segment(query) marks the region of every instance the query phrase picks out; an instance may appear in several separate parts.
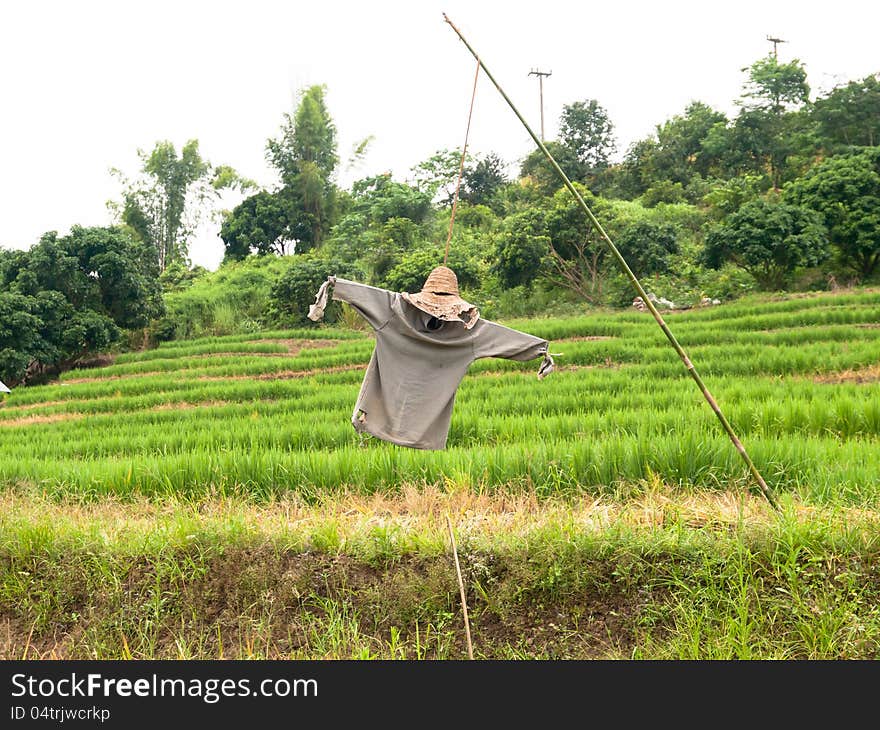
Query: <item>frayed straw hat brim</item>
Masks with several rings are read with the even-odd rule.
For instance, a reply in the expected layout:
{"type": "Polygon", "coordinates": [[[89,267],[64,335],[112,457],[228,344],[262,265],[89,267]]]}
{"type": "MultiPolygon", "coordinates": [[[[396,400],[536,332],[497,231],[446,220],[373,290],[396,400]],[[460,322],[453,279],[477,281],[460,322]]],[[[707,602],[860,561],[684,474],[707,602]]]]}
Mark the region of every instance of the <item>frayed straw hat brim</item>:
{"type": "Polygon", "coordinates": [[[428,292],[420,292],[416,293],[401,293],[402,298],[419,309],[444,321],[459,321],[464,322],[466,327],[473,326],[479,316],[477,307],[454,295],[439,295],[428,292]]]}

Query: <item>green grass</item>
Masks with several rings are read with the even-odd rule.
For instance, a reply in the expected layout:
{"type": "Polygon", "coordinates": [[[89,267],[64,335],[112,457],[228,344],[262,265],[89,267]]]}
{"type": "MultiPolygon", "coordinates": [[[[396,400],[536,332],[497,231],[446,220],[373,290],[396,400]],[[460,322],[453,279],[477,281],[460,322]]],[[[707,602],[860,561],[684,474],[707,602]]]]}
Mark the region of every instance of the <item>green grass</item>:
{"type": "MultiPolygon", "coordinates": [[[[0,534],[0,604],[22,629],[6,647],[5,657],[204,658],[463,659],[466,655],[457,585],[438,516],[411,506],[407,516],[361,506],[354,514],[343,502],[309,519],[296,504],[279,502],[274,509],[255,512],[246,500],[192,503],[175,500],[123,520],[117,504],[91,515],[72,504],[62,512],[30,493],[26,507],[5,509],[0,534]],[[280,519],[284,509],[301,518],[294,522],[280,519]]],[[[513,528],[497,529],[504,515],[485,510],[483,524],[456,518],[476,658],[745,659],[877,659],[880,642],[880,578],[876,570],[880,549],[876,520],[833,511],[808,511],[789,501],[781,519],[755,518],[755,505],[714,513],[700,529],[694,529],[694,508],[668,506],[656,512],[650,529],[637,525],[637,517],[663,495],[649,491],[638,501],[608,503],[590,508],[552,500],[513,528]],[[584,520],[593,517],[603,529],[584,530],[584,520]]]]}
{"type": "Polygon", "coordinates": [[[745,299],[729,305],[669,314],[666,318],[761,472],[786,507],[781,517],[768,510],[736,450],[651,316],[633,311],[502,322],[549,339],[559,368],[542,382],[535,377],[537,364],[491,359],[475,361],[458,391],[447,449],[431,453],[358,438],[349,419],[373,345],[365,332],[325,327],[183,341],[118,356],[111,366],[66,373],[55,385],[16,389],[0,406],[0,494],[8,498],[0,516],[0,618],[11,627],[4,655],[129,657],[462,658],[462,631],[438,507],[427,510],[434,522],[414,524],[406,494],[471,495],[473,499],[569,506],[513,534],[505,520],[486,517],[479,503],[458,521],[479,656],[495,658],[875,658],[879,637],[876,517],[880,489],[880,292],[864,291],[808,297],[745,299]],[[724,520],[720,530],[694,517],[692,503],[747,498],[767,511],[724,520]],[[602,521],[577,510],[607,503],[618,518],[602,521]],[[339,512],[313,520],[327,500],[338,500],[339,512]],[[370,521],[351,527],[351,515],[366,514],[370,521]],[[386,512],[372,510],[375,501],[389,500],[386,512]]]}

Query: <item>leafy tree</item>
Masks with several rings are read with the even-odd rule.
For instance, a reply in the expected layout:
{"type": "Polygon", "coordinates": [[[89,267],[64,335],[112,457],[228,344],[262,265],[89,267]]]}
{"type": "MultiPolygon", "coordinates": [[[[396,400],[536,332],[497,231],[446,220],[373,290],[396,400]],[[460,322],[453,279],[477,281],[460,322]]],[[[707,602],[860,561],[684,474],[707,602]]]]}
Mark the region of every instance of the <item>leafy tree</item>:
{"type": "Polygon", "coordinates": [[[698,101],[693,101],[687,106],[683,115],[677,115],[657,128],[658,148],[654,159],[655,176],[678,183],[687,186],[694,176],[709,177],[715,170],[717,159],[704,144],[707,137],[716,125],[728,123],[725,115],[698,101]]]}
{"type": "MultiPolygon", "coordinates": [[[[386,278],[386,284],[391,290],[407,292],[419,292],[432,269],[442,264],[442,253],[436,247],[423,247],[405,254],[391,270],[386,278]]],[[[455,272],[460,289],[480,286],[479,266],[458,247],[451,246],[448,259],[446,264],[455,272]]]]}
{"type": "Polygon", "coordinates": [[[842,263],[854,269],[866,279],[880,269],[880,147],[869,147],[860,152],[829,158],[809,171],[804,177],[789,184],[784,191],[788,200],[819,212],[822,216],[832,242],[837,248],[842,263]]]}
{"type": "Polygon", "coordinates": [[[44,324],[38,313],[37,301],[32,297],[9,291],[1,290],[0,295],[0,380],[10,385],[14,385],[21,381],[32,363],[39,360],[48,361],[52,356],[51,346],[44,338],[44,324]]]}
{"type": "Polygon", "coordinates": [[[0,288],[5,293],[4,306],[18,313],[10,317],[0,341],[0,350],[9,350],[5,375],[12,382],[21,382],[39,374],[68,366],[89,353],[100,351],[118,340],[122,330],[143,327],[163,309],[158,277],[157,253],[152,246],[132,237],[120,227],[98,228],[74,226],[68,236],[60,237],[54,232],[46,233],[32,249],[0,257],[0,288]]]}
{"type": "Polygon", "coordinates": [[[544,211],[534,208],[529,208],[505,218],[502,227],[502,232],[496,242],[491,273],[497,276],[503,287],[510,288],[521,285],[530,288],[533,282],[542,274],[545,261],[550,249],[550,239],[548,235],[544,211]]]}
{"type": "Polygon", "coordinates": [[[703,197],[703,203],[710,207],[710,213],[717,221],[735,212],[744,204],[749,201],[757,198],[766,191],[766,185],[762,184],[764,179],[762,175],[745,175],[717,182],[703,197]]]}
{"type": "Polygon", "coordinates": [[[834,88],[828,95],[815,101],[812,114],[819,124],[821,134],[836,146],[873,146],[880,145],[880,73],[834,88]]]}
{"type": "Polygon", "coordinates": [[[474,206],[483,205],[494,209],[499,208],[499,194],[501,190],[508,182],[505,172],[505,166],[503,161],[496,153],[489,153],[480,159],[474,164],[466,167],[464,171],[462,189],[459,196],[461,200],[474,206]]]}
{"type": "Polygon", "coordinates": [[[702,258],[704,264],[716,269],[728,261],[750,273],[763,289],[777,290],[783,288],[796,268],[818,265],[827,259],[830,251],[825,228],[820,215],[814,211],[791,204],[761,198],[747,203],[723,221],[709,228],[702,258]]]}
{"type": "MultiPolygon", "coordinates": [[[[423,193],[428,195],[431,200],[444,207],[452,206],[455,195],[455,190],[461,165],[461,150],[440,149],[436,151],[432,156],[414,166],[410,171],[410,180],[414,188],[423,193]]],[[[468,154],[465,158],[465,169],[474,163],[472,156],[468,154]]]]}
{"type": "MultiPolygon", "coordinates": [[[[521,164],[520,176],[531,182],[540,196],[552,196],[563,184],[558,174],[539,148],[527,155],[521,164]]],[[[573,181],[581,180],[585,174],[584,168],[574,149],[554,140],[543,143],[546,149],[569,179],[573,181]]]]}
{"type": "Polygon", "coordinates": [[[381,285],[386,275],[405,252],[428,239],[427,229],[431,223],[432,204],[429,192],[392,180],[390,174],[362,179],[354,183],[347,204],[348,210],[334,227],[326,246],[329,255],[358,264],[369,276],[370,283],[381,285]]]}
{"type": "Polygon", "coordinates": [[[671,224],[647,220],[639,220],[626,225],[615,235],[615,245],[635,275],[640,277],[646,274],[663,273],[669,271],[669,260],[671,255],[679,253],[679,233],[676,227],[671,224]]]}
{"type": "MultiPolygon", "coordinates": [[[[548,263],[545,267],[546,275],[553,283],[568,289],[587,301],[596,304],[601,302],[608,273],[609,248],[567,189],[560,189],[550,201],[546,216],[547,233],[550,239],[548,263]]],[[[594,195],[582,185],[576,183],[579,193],[598,219],[604,221],[603,226],[608,231],[613,231],[616,224],[614,211],[606,200],[594,195]]]]}
{"type": "Polygon", "coordinates": [[[680,203],[686,201],[685,189],[681,182],[673,182],[667,179],[663,179],[655,182],[645,191],[641,197],[642,204],[646,207],[654,207],[662,203],[680,203]]]}
{"type": "Polygon", "coordinates": [[[288,207],[280,195],[263,190],[245,199],[225,217],[219,233],[225,247],[225,258],[231,260],[240,260],[251,254],[270,254],[286,255],[292,239],[288,207]]]}
{"type": "Polygon", "coordinates": [[[159,281],[163,292],[181,291],[191,286],[194,282],[208,273],[208,270],[201,266],[189,267],[178,261],[167,266],[163,272],[159,275],[159,281]]]}
{"type": "Polygon", "coordinates": [[[615,192],[625,199],[633,199],[644,193],[658,177],[654,164],[657,153],[658,144],[654,138],[645,138],[632,144],[627,151],[622,162],[615,171],[615,192]]]}
{"type": "MultiPolygon", "coordinates": [[[[496,242],[494,261],[492,271],[505,287],[528,285],[538,278],[570,290],[589,302],[598,303],[602,300],[604,283],[607,277],[608,248],[567,189],[560,189],[552,198],[545,200],[540,207],[532,206],[504,220],[501,233],[496,242]]],[[[595,196],[580,183],[574,183],[583,198],[599,218],[613,225],[615,216],[608,202],[595,196]]]]}
{"type": "Polygon", "coordinates": [[[572,151],[583,169],[583,175],[593,176],[608,167],[610,158],[616,147],[613,131],[613,125],[605,109],[594,99],[564,105],[560,118],[559,142],[572,151]]]}
{"type": "Polygon", "coordinates": [[[122,204],[110,202],[110,206],[141,240],[156,249],[160,272],[173,261],[187,259],[188,241],[204,214],[205,205],[218,197],[222,190],[235,187],[245,189],[253,185],[252,181],[244,179],[228,166],[214,167],[200,156],[198,140],[193,139],[184,144],[179,156],[172,141],[158,141],[150,153],[138,149],[141,166],[139,177],[131,181],[116,169],[110,170],[124,185],[122,204]]]}
{"type": "Polygon", "coordinates": [[[756,61],[747,69],[742,69],[749,72],[749,79],[743,89],[741,104],[744,109],[768,112],[775,114],[801,107],[807,101],[809,94],[809,86],[806,80],[806,72],[801,62],[797,58],[788,63],[780,64],[775,56],[767,56],[756,61]]]}
{"type": "Polygon", "coordinates": [[[325,103],[326,86],[314,85],[301,92],[297,108],[293,114],[285,113],[280,137],[266,141],[266,158],[281,176],[281,188],[278,193],[288,206],[289,231],[297,233],[295,240],[299,252],[321,245],[335,218],[337,191],[332,179],[339,160],[337,153],[336,129],[325,103]]]}
{"type": "Polygon", "coordinates": [[[749,80],[745,85],[740,102],[741,110],[734,124],[734,134],[730,138],[739,154],[746,171],[766,169],[773,187],[779,189],[782,183],[787,158],[795,149],[792,140],[804,118],[792,113],[802,107],[808,100],[809,90],[803,65],[796,59],[789,63],[780,64],[775,57],[770,56],[757,60],[749,69],[749,80]]]}
{"type": "Polygon", "coordinates": [[[721,174],[721,155],[725,149],[725,145],[715,146],[706,143],[719,127],[724,128],[727,123],[725,115],[712,109],[702,102],[694,101],[689,104],[682,115],[677,115],[656,128],[654,136],[636,142],[629,148],[615,177],[616,186],[625,197],[634,198],[660,183],[681,184],[682,194],[695,180],[721,174]]]}
{"type": "Polygon", "coordinates": [[[387,276],[391,269],[397,265],[406,252],[411,251],[416,245],[424,242],[421,229],[415,222],[407,218],[390,218],[371,232],[373,243],[366,255],[361,258],[371,273],[371,279],[375,284],[388,285],[387,276]]]}
{"type": "Polygon", "coordinates": [[[354,215],[369,224],[380,224],[392,218],[406,218],[418,223],[424,223],[432,213],[431,198],[428,193],[408,184],[394,181],[389,173],[356,181],[352,186],[350,215],[354,215]]]}

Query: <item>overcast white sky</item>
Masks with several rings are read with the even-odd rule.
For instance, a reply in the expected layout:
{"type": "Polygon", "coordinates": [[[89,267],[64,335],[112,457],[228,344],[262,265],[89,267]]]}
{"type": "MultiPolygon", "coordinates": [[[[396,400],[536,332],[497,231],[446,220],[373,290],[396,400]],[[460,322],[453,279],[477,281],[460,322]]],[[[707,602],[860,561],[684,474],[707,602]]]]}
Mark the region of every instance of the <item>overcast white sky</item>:
{"type": "MultiPolygon", "coordinates": [[[[544,80],[545,133],[552,140],[563,104],[595,97],[613,120],[620,153],[696,99],[732,116],[745,76],[741,69],[773,50],[767,35],[787,40],[779,46],[780,61],[802,60],[814,94],[880,70],[880,3],[851,0],[833,2],[748,0],[720,3],[702,1],[616,2],[433,0],[350,2],[285,0],[105,2],[90,0],[0,3],[0,246],[27,248],[49,229],[66,233],[72,224],[106,225],[111,222],[105,201],[120,197],[119,184],[107,171],[114,166],[133,176],[139,167],[136,151],[168,138],[178,147],[197,137],[203,156],[214,164],[228,164],[267,187],[276,182],[264,159],[265,140],[277,135],[284,112],[292,111],[299,89],[315,83],[327,84],[327,102],[338,131],[339,155],[345,162],[355,142],[371,134],[376,137],[360,167],[339,173],[338,183],[347,188],[354,179],[389,170],[402,181],[411,167],[440,149],[462,146],[475,62],[441,15],[446,12],[536,131],[540,129],[539,81],[528,73],[533,67],[553,73],[544,80]]],[[[488,79],[481,77],[468,150],[474,154],[494,152],[514,164],[535,146],[488,79]]],[[[224,251],[215,225],[203,229],[190,250],[192,262],[216,269],[224,251]]]]}

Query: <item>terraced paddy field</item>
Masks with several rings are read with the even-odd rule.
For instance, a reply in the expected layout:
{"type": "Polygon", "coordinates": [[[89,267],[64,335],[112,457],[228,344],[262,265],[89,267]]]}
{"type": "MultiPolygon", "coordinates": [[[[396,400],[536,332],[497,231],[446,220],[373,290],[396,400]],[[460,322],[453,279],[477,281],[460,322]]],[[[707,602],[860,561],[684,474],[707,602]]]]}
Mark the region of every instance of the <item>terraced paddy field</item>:
{"type": "Polygon", "coordinates": [[[862,291],[737,302],[667,315],[667,320],[782,506],[779,514],[769,506],[678,357],[649,314],[632,311],[503,323],[551,340],[558,370],[539,382],[536,365],[489,358],[475,362],[458,392],[446,451],[416,451],[356,436],[349,418],[374,343],[369,332],[329,327],[170,343],[153,350],[119,355],[104,367],[68,372],[54,385],[16,389],[0,407],[0,656],[7,658],[466,658],[463,618],[446,519],[455,527],[476,658],[878,658],[880,647],[880,291],[862,291]]]}

